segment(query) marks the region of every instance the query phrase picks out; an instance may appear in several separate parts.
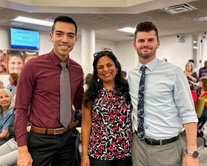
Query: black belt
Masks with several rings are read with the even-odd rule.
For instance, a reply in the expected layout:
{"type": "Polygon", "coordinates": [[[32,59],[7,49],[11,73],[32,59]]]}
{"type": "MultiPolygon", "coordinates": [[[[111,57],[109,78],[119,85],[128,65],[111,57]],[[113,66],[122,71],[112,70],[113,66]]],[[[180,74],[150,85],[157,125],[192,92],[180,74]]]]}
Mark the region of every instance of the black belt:
{"type": "Polygon", "coordinates": [[[144,138],[144,140],[143,141],[148,144],[151,145],[164,145],[175,142],[176,141],[179,139],[179,136],[175,136],[177,137],[173,137],[169,139],[161,140],[157,140],[149,138],[144,138]]]}
{"type": "MultiPolygon", "coordinates": [[[[179,135],[168,139],[161,140],[157,140],[149,138],[144,138],[143,140],[146,144],[151,145],[164,145],[175,142],[176,141],[179,139],[179,135]]],[[[137,134],[136,130],[135,133],[137,134]]]]}

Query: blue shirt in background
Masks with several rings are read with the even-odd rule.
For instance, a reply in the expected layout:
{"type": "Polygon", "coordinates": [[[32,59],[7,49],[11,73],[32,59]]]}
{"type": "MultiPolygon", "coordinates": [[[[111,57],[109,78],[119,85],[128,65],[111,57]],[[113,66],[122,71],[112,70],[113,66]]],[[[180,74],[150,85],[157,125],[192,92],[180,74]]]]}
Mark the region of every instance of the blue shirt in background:
{"type": "Polygon", "coordinates": [[[0,115],[0,132],[1,134],[3,130],[7,129],[8,131],[10,123],[12,118],[13,110],[13,108],[9,109],[8,108],[3,116],[2,115],[1,113],[0,115]]]}

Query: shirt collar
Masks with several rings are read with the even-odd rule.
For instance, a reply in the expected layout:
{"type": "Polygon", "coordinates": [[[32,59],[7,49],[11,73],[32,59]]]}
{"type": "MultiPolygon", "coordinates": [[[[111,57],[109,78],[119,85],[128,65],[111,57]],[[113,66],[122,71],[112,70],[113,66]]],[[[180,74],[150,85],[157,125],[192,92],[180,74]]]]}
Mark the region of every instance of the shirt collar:
{"type": "MultiPolygon", "coordinates": [[[[59,65],[62,61],[55,53],[54,50],[50,50],[52,51],[49,53],[52,59],[55,64],[55,65],[59,65]]],[[[68,58],[64,61],[68,66],[69,62],[69,58],[68,58]]],[[[68,57],[69,57],[69,56],[68,55],[68,57]]]]}
{"type": "MultiPolygon", "coordinates": [[[[146,64],[144,65],[146,66],[148,70],[153,71],[153,70],[159,61],[159,59],[158,58],[154,58],[153,60],[146,64]]],[[[139,63],[138,67],[139,71],[140,69],[143,64],[139,63]]]]}

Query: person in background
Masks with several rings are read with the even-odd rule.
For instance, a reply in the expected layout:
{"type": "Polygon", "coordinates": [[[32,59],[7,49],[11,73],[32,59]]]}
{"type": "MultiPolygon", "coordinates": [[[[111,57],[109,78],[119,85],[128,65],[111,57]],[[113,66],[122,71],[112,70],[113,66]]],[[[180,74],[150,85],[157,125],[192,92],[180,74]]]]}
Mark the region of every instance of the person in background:
{"type": "Polygon", "coordinates": [[[16,165],[17,161],[18,153],[16,140],[15,142],[14,138],[12,138],[10,139],[2,145],[0,147],[0,165],[3,166],[12,166],[16,165]]]}
{"type": "Polygon", "coordinates": [[[189,59],[188,62],[195,64],[194,60],[193,59],[189,59]]]}
{"type": "Polygon", "coordinates": [[[0,51],[0,74],[5,74],[6,72],[6,57],[5,53],[1,50],[0,51]]]}
{"type": "Polygon", "coordinates": [[[121,75],[121,66],[114,54],[110,51],[103,51],[97,52],[94,54],[93,69],[93,73],[90,84],[88,89],[85,93],[84,98],[82,109],[82,126],[81,130],[82,150],[82,166],[131,166],[131,143],[132,135],[131,112],[132,107],[129,92],[128,84],[121,75]]]}
{"type": "Polygon", "coordinates": [[[185,67],[185,71],[184,72],[188,80],[193,82],[196,83],[198,82],[198,78],[197,74],[194,70],[194,64],[190,62],[188,62],[185,67]]]}
{"type": "Polygon", "coordinates": [[[12,119],[12,117],[14,106],[14,99],[12,93],[7,89],[0,89],[0,145],[1,145],[8,141],[10,138],[8,128],[9,130],[9,126],[12,119]]]}
{"type": "MultiPolygon", "coordinates": [[[[194,60],[193,59],[189,59],[188,62],[192,63],[194,66],[194,70],[197,74],[197,69],[195,67],[196,65],[194,60]]],[[[198,79],[197,81],[199,81],[198,79]]],[[[198,76],[197,75],[197,77],[198,77],[198,76]]]]}
{"type": "Polygon", "coordinates": [[[16,91],[17,87],[18,77],[19,77],[17,73],[10,73],[9,80],[10,83],[7,87],[7,88],[13,95],[14,97],[16,95],[16,91]]]}
{"type": "Polygon", "coordinates": [[[192,97],[194,102],[194,105],[195,107],[198,101],[198,98],[199,96],[196,90],[195,91],[195,86],[193,82],[189,81],[189,84],[192,97]]]}
{"type": "Polygon", "coordinates": [[[86,86],[86,89],[88,89],[92,76],[92,74],[90,73],[88,73],[85,78],[84,82],[86,86]]]}
{"type": "Polygon", "coordinates": [[[4,84],[1,80],[0,83],[0,89],[6,88],[4,86],[4,84]]]}
{"type": "Polygon", "coordinates": [[[126,81],[127,79],[127,72],[125,71],[121,71],[121,75],[126,81]]]}
{"type": "Polygon", "coordinates": [[[183,125],[185,128],[187,141],[186,150],[184,161],[185,166],[199,166],[197,147],[197,123],[198,121],[189,87],[188,82],[181,68],[173,64],[164,62],[156,57],[156,52],[160,45],[158,30],[156,26],[151,22],[146,21],[137,24],[135,32],[134,41],[133,45],[138,55],[139,64],[128,73],[128,80],[130,89],[130,93],[133,107],[133,126],[135,130],[132,141],[132,158],[133,166],[179,166],[183,165],[184,146],[179,138],[179,134],[183,128],[183,125]],[[141,91],[139,87],[141,74],[142,75],[141,84],[141,91]],[[140,70],[145,69],[145,74],[140,70]],[[146,82],[143,84],[144,77],[146,82]],[[138,99],[141,99],[138,105],[138,99]]]}
{"type": "Polygon", "coordinates": [[[201,89],[200,94],[200,96],[199,97],[204,99],[205,103],[202,117],[202,122],[198,129],[198,132],[202,135],[204,135],[203,131],[204,129],[203,127],[207,120],[207,76],[202,77],[200,79],[200,83],[199,85],[201,89]]]}
{"type": "Polygon", "coordinates": [[[199,70],[199,80],[201,77],[205,77],[206,76],[207,78],[207,61],[204,62],[204,67],[201,67],[199,70]]]}
{"type": "Polygon", "coordinates": [[[165,58],[163,58],[163,61],[167,62],[167,59],[165,58]]]}
{"type": "Polygon", "coordinates": [[[27,61],[34,58],[38,56],[38,53],[36,52],[25,52],[24,64],[25,63],[27,63],[27,61]]]}
{"type": "Polygon", "coordinates": [[[23,66],[24,65],[22,52],[18,51],[16,51],[10,50],[12,51],[8,51],[9,59],[9,63],[8,61],[9,65],[9,73],[15,73],[20,74],[21,70],[23,66]]]}
{"type": "MultiPolygon", "coordinates": [[[[68,125],[64,127],[60,120],[60,76],[62,68],[61,65],[64,61],[66,65],[65,69],[69,72],[71,96],[67,99],[76,109],[81,110],[82,101],[84,90],[83,86],[84,82],[84,76],[82,68],[79,64],[70,58],[69,54],[73,49],[77,40],[77,26],[75,21],[71,18],[67,16],[59,16],[54,19],[50,34],[50,40],[53,44],[53,48],[50,52],[32,59],[27,62],[22,69],[18,82],[17,89],[15,107],[15,122],[14,127],[18,149],[18,157],[17,166],[23,166],[28,165],[38,166],[42,165],[47,166],[51,164],[54,166],[62,166],[71,165],[75,162],[76,152],[78,148],[76,144],[77,140],[77,131],[75,127],[78,123],[78,121],[73,122],[72,118],[68,125]],[[29,138],[27,141],[27,132],[26,130],[27,122],[31,122],[31,130],[29,134],[29,138]],[[30,111],[27,110],[30,105],[30,111]]],[[[68,113],[70,109],[68,108],[68,113]]]]}
{"type": "MultiPolygon", "coordinates": [[[[3,166],[13,166],[17,164],[18,152],[18,148],[17,143],[15,139],[14,124],[14,118],[15,120],[14,113],[10,122],[9,128],[8,132],[9,130],[9,137],[13,137],[7,141],[7,142],[0,146],[0,165],[3,166]]],[[[28,122],[27,131],[29,133],[31,128],[31,124],[29,123],[28,122]]]]}

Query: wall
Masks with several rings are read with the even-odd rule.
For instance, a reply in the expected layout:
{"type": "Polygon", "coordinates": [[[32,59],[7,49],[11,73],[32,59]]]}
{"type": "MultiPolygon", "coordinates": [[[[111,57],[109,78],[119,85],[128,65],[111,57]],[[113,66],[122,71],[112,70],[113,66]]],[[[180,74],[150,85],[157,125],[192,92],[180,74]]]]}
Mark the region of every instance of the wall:
{"type": "Polygon", "coordinates": [[[207,59],[207,48],[206,50],[207,46],[207,35],[206,32],[204,36],[204,34],[200,34],[198,38],[198,45],[200,49],[198,50],[199,56],[199,61],[200,59],[199,63],[199,67],[203,67],[204,65],[204,63],[207,59]]]}
{"type": "MultiPolygon", "coordinates": [[[[160,37],[160,46],[158,50],[157,51],[157,57],[160,59],[167,58],[168,60],[168,62],[170,62],[179,66],[183,69],[184,69],[188,59],[192,59],[192,35],[185,35],[184,38],[185,38],[185,42],[181,43],[181,42],[176,41],[176,36],[174,36],[160,37]]],[[[117,45],[117,51],[122,67],[122,69],[127,71],[134,67],[134,66],[138,64],[138,56],[133,47],[133,41],[125,41],[123,42],[118,42],[117,45]]]]}
{"type": "Polygon", "coordinates": [[[192,35],[185,35],[185,40],[184,42],[180,42],[176,41],[176,36],[172,36],[164,37],[160,38],[160,47],[157,52],[157,57],[161,59],[166,58],[168,59],[168,62],[170,62],[179,66],[184,70],[185,68],[186,62],[187,64],[188,59],[192,59],[193,48],[192,39],[192,35]]]}
{"type": "Polygon", "coordinates": [[[121,64],[122,70],[125,70],[127,72],[132,69],[132,68],[138,64],[138,58],[137,54],[134,49],[133,46],[133,41],[125,41],[123,42],[118,42],[117,45],[117,57],[119,60],[121,64]]]}
{"type": "MultiPolygon", "coordinates": [[[[169,62],[173,63],[179,66],[184,69],[185,65],[188,60],[192,58],[192,35],[185,35],[185,41],[184,43],[180,43],[176,41],[176,36],[174,36],[160,37],[161,44],[160,47],[157,52],[157,57],[161,59],[163,58],[167,58],[169,62]]],[[[117,57],[121,64],[123,70],[127,71],[127,72],[135,66],[138,62],[138,57],[136,53],[133,48],[133,39],[130,41],[115,42],[98,39],[96,39],[95,45],[95,51],[99,50],[103,47],[111,48],[117,57]]],[[[49,32],[41,31],[40,31],[40,48],[39,53],[40,55],[46,53],[51,50],[53,46],[49,39],[49,32]]],[[[9,28],[7,27],[0,27],[0,34],[1,38],[0,43],[0,49],[9,49],[9,28]]],[[[78,37],[78,39],[76,45],[73,50],[70,54],[70,57],[76,61],[81,64],[81,37],[78,37]]],[[[8,75],[0,75],[0,80],[2,80],[6,86],[9,82],[8,81],[8,75]]],[[[205,43],[206,46],[207,42],[203,42],[205,43]]],[[[88,64],[89,66],[93,64],[88,64]]],[[[202,47],[205,48],[205,46],[202,47]]],[[[84,57],[84,52],[83,55],[84,57]]]]}

